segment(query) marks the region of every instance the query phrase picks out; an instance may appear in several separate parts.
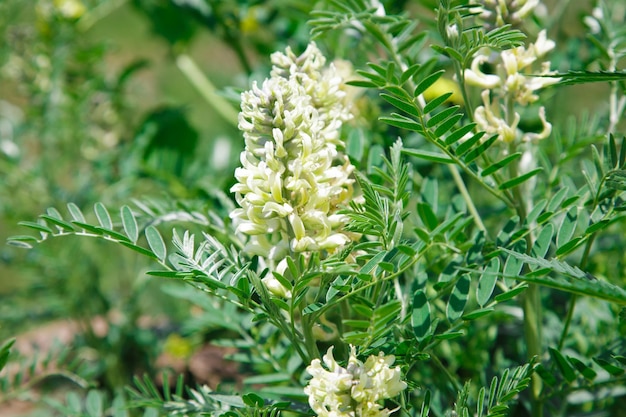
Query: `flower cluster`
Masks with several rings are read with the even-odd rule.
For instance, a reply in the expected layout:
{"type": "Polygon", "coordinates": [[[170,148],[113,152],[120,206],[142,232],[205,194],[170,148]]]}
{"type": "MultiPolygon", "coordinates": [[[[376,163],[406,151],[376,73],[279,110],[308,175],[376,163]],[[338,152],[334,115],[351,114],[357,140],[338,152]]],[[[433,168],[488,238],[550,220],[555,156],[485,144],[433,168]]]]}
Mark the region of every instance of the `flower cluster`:
{"type": "Polygon", "coordinates": [[[339,206],[348,202],[352,195],[354,181],[350,176],[354,169],[347,157],[339,152],[341,125],[351,118],[342,81],[333,65],[325,66],[325,57],[312,42],[301,56],[297,56],[288,48],[285,53],[274,53],[271,57],[273,67],[270,78],[242,94],[241,112],[239,116],[239,127],[245,139],[245,148],[240,157],[242,166],[234,173],[238,182],[231,188],[240,207],[230,215],[238,222],[238,231],[251,236],[245,251],[273,261],[281,260],[287,253],[336,249],[351,240],[342,230],[347,220],[345,216],[337,213],[339,206]]]}
{"type": "Polygon", "coordinates": [[[356,350],[352,345],[350,355],[346,369],[342,367],[334,360],[332,346],[323,358],[324,367],[319,359],[314,359],[306,371],[313,376],[304,391],[309,397],[309,404],[313,411],[320,417],[387,417],[394,411],[382,407],[380,401],[396,396],[408,386],[401,379],[400,367],[390,368],[395,359],[393,355],[386,356],[381,353],[377,356],[371,355],[364,364],[356,358],[356,350]]]}
{"type": "Polygon", "coordinates": [[[52,2],[48,1],[38,1],[35,9],[42,24],[58,17],[69,20],[76,20],[83,16],[88,10],[81,0],[53,0],[52,2]]]}
{"type": "MultiPolygon", "coordinates": [[[[464,76],[466,83],[484,88],[481,95],[483,104],[476,109],[474,116],[479,128],[490,134],[498,134],[499,139],[507,143],[513,142],[518,136],[517,131],[520,115],[512,110],[515,104],[526,106],[538,100],[537,91],[547,86],[558,82],[559,78],[549,77],[544,77],[555,73],[550,71],[550,61],[542,62],[539,71],[532,69],[533,65],[544,57],[555,45],[553,41],[547,39],[545,29],[539,33],[535,43],[525,47],[521,46],[516,48],[502,51],[497,57],[495,74],[486,74],[481,71],[480,65],[491,60],[490,56],[485,53],[476,55],[473,59],[470,69],[465,70],[464,76]]],[[[551,134],[551,124],[546,121],[545,110],[542,106],[538,111],[538,116],[542,124],[542,131],[538,133],[525,133],[522,137],[522,141],[527,141],[546,138],[551,134]]]]}
{"type": "Polygon", "coordinates": [[[518,24],[522,22],[534,12],[537,7],[541,5],[540,0],[480,0],[481,7],[476,7],[472,9],[473,12],[480,13],[480,17],[485,21],[497,27],[503,26],[505,24],[518,24]]]}

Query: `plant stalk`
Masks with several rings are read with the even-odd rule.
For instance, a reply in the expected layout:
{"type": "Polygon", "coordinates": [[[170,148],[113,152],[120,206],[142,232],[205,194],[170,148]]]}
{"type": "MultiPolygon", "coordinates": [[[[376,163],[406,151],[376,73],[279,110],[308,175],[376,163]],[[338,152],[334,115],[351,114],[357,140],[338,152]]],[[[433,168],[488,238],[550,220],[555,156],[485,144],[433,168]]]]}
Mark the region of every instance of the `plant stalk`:
{"type": "MultiPolygon", "coordinates": [[[[523,328],[527,351],[527,356],[528,360],[532,360],[536,358],[540,359],[542,355],[542,334],[541,330],[542,320],[542,307],[540,294],[540,290],[537,284],[529,284],[528,288],[525,293],[522,299],[522,306],[524,317],[523,328]]],[[[543,386],[541,378],[537,374],[533,374],[531,378],[531,413],[532,417],[543,417],[543,403],[541,399],[541,393],[543,386]]],[[[515,209],[520,220],[521,225],[527,218],[528,203],[521,191],[520,186],[512,188],[512,192],[515,204],[515,209]]],[[[535,240],[531,231],[526,236],[527,254],[530,254],[535,240]]],[[[507,120],[512,120],[514,113],[512,98],[507,99],[507,120]]],[[[517,164],[509,164],[509,170],[510,178],[516,178],[519,174],[517,164]]],[[[514,151],[512,143],[510,152],[514,151]]]]}
{"type": "Polygon", "coordinates": [[[217,89],[210,80],[200,69],[192,58],[186,54],[180,54],[176,59],[177,66],[180,70],[187,78],[196,89],[214,109],[225,120],[235,127],[238,125],[238,113],[229,102],[217,93],[217,89]]]}
{"type": "Polygon", "coordinates": [[[474,220],[478,228],[486,234],[487,234],[487,230],[474,204],[472,199],[462,178],[456,165],[454,164],[449,164],[448,166],[457,187],[461,193],[467,205],[468,209],[474,220]]]}

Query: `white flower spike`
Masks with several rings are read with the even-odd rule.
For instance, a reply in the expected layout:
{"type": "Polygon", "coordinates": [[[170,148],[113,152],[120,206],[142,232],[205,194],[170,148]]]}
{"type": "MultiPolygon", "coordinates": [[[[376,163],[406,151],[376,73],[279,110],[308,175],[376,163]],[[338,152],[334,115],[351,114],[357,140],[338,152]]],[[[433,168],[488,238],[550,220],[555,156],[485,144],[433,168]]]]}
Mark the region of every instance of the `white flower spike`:
{"type": "Polygon", "coordinates": [[[350,356],[346,368],[341,367],[335,360],[333,356],[333,347],[331,347],[323,358],[324,367],[319,359],[314,359],[306,371],[313,376],[304,391],[309,397],[309,405],[319,417],[388,417],[394,410],[385,409],[381,404],[382,400],[394,397],[401,393],[408,386],[401,378],[400,367],[390,368],[395,359],[393,355],[386,356],[382,352],[376,356],[372,355],[363,363],[357,359],[355,346],[351,346],[350,356]]]}
{"type": "MultiPolygon", "coordinates": [[[[252,89],[243,93],[239,123],[246,144],[240,158],[242,166],[235,171],[237,182],[231,189],[240,207],[231,214],[237,225],[237,231],[251,236],[246,249],[248,253],[259,255],[274,262],[284,258],[288,253],[335,249],[349,242],[350,238],[342,229],[348,219],[336,213],[341,205],[347,204],[352,196],[354,178],[350,178],[354,169],[347,157],[340,152],[340,130],[343,123],[351,118],[342,79],[333,65],[326,65],[326,60],[315,44],[311,43],[302,55],[296,56],[288,47],[285,53],[275,53],[270,57],[273,64],[271,76],[260,85],[253,84],[252,89]]],[[[274,294],[285,293],[272,276],[265,281],[268,287],[274,294]]]]}

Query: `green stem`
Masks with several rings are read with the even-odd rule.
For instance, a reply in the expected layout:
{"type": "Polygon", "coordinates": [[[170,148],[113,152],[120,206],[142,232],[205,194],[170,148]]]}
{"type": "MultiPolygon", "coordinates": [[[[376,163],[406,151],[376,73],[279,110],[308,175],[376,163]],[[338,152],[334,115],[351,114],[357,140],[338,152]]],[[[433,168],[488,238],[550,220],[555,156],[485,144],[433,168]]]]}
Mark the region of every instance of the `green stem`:
{"type": "Polygon", "coordinates": [[[449,164],[449,169],[456,184],[467,205],[468,209],[474,220],[478,228],[486,234],[487,234],[487,230],[476,208],[456,165],[454,164],[449,164]]]}
{"type": "MultiPolygon", "coordinates": [[[[542,307],[539,286],[536,284],[529,284],[528,288],[525,293],[522,299],[522,307],[524,315],[524,334],[527,350],[527,357],[529,361],[536,357],[541,359],[542,353],[542,334],[541,330],[542,318],[542,307]]],[[[541,378],[537,374],[533,374],[531,381],[531,413],[532,417],[543,417],[543,403],[541,399],[541,392],[543,387],[541,378]]],[[[520,220],[520,225],[527,219],[527,201],[524,197],[519,186],[512,189],[515,206],[514,207],[520,220]]],[[[534,243],[534,239],[530,231],[525,237],[527,248],[527,253],[530,254],[534,243]]],[[[507,120],[512,120],[514,113],[512,99],[507,100],[507,120]]],[[[516,178],[519,174],[517,164],[509,164],[509,170],[510,178],[516,178]]],[[[510,152],[514,151],[512,143],[510,152]]]]}
{"type": "MultiPolygon", "coordinates": [[[[524,313],[524,330],[527,349],[527,355],[530,360],[536,357],[540,358],[542,356],[541,337],[541,303],[539,289],[538,285],[530,283],[523,298],[522,305],[524,313]]],[[[541,379],[538,374],[533,374],[531,382],[532,406],[532,417],[539,417],[543,416],[543,404],[541,399],[542,383],[541,379]]]]}
{"type": "Polygon", "coordinates": [[[456,75],[459,81],[459,85],[465,106],[466,112],[465,112],[469,119],[470,123],[474,123],[474,109],[471,102],[469,95],[468,96],[464,75],[464,69],[458,61],[454,61],[454,67],[456,75]]]}
{"type": "MultiPolygon", "coordinates": [[[[568,305],[568,309],[567,314],[562,332],[560,337],[558,346],[559,350],[563,348],[571,323],[573,316],[573,314],[578,297],[576,294],[573,294],[568,305]]],[[[596,235],[594,234],[588,239],[586,243],[584,252],[581,260],[580,267],[583,271],[585,269],[587,264],[591,248],[595,239],[596,235]]]]}
{"type": "Polygon", "coordinates": [[[100,3],[97,7],[92,8],[79,19],[76,25],[78,32],[85,32],[91,28],[96,23],[106,17],[125,4],[129,0],[110,0],[100,3]]]}
{"type": "Polygon", "coordinates": [[[573,316],[573,314],[578,297],[576,294],[572,294],[571,298],[568,305],[567,315],[565,321],[559,341],[558,346],[559,350],[563,349],[564,343],[570,328],[571,323],[573,316]]]}
{"type": "Polygon", "coordinates": [[[306,349],[310,359],[309,361],[314,358],[320,358],[321,356],[317,344],[313,335],[313,327],[315,324],[315,320],[309,320],[306,316],[302,316],[302,329],[304,337],[304,341],[306,349]]]}
{"type": "Polygon", "coordinates": [[[186,76],[191,83],[196,89],[214,109],[220,115],[229,123],[236,127],[238,124],[238,113],[228,101],[218,94],[216,88],[200,69],[192,58],[186,54],[181,54],[176,59],[176,63],[181,72],[186,76]]]}
{"type": "Polygon", "coordinates": [[[457,392],[461,392],[463,388],[458,381],[450,372],[446,366],[439,360],[437,356],[431,353],[430,355],[430,359],[434,362],[436,366],[442,370],[442,371],[446,376],[454,387],[456,391],[457,392]]]}

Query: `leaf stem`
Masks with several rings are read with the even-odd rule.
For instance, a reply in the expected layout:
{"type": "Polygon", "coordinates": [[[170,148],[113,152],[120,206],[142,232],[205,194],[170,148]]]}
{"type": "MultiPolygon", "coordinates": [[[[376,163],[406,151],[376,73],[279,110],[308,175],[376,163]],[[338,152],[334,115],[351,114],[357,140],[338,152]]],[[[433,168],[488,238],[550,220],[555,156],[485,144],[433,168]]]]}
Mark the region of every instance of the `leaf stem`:
{"type": "MultiPolygon", "coordinates": [[[[542,318],[542,307],[539,286],[530,282],[528,288],[522,298],[522,307],[524,315],[524,320],[523,325],[528,359],[541,358],[542,354],[542,334],[541,330],[542,318]]],[[[540,399],[543,386],[542,381],[539,375],[533,374],[531,378],[531,413],[532,417],[543,417],[543,401],[540,399]]],[[[528,202],[524,197],[519,186],[515,186],[512,190],[514,201],[514,208],[520,220],[520,226],[527,218],[528,202]]],[[[530,231],[525,237],[527,245],[527,254],[530,255],[535,240],[530,231]]],[[[507,119],[512,120],[514,113],[512,100],[510,97],[507,101],[507,119]]],[[[510,178],[514,178],[519,175],[517,163],[509,164],[509,170],[510,178]]],[[[514,151],[512,143],[510,146],[510,154],[514,151]]],[[[532,229],[529,224],[529,230],[532,229]]]]}
{"type": "Polygon", "coordinates": [[[431,353],[430,357],[438,368],[441,369],[446,376],[454,387],[457,392],[460,392],[463,388],[460,384],[457,377],[456,379],[450,372],[446,366],[441,362],[437,356],[431,353]]]}
{"type": "MultiPolygon", "coordinates": [[[[572,294],[572,296],[568,305],[568,309],[567,314],[562,332],[560,337],[558,346],[559,350],[563,348],[571,323],[573,316],[573,314],[578,297],[576,294],[572,294]]],[[[584,252],[581,261],[580,265],[580,269],[584,270],[588,262],[590,251],[596,236],[594,233],[586,242],[584,252]]]]}
{"type": "Polygon", "coordinates": [[[468,209],[474,220],[478,228],[482,231],[487,235],[487,229],[482,221],[481,217],[476,208],[456,165],[454,164],[449,164],[449,169],[456,184],[467,205],[468,209]]]}
{"type": "Polygon", "coordinates": [[[207,102],[213,107],[216,112],[232,125],[236,127],[238,124],[238,113],[229,102],[217,93],[217,89],[206,75],[200,69],[192,58],[186,54],[179,54],[176,59],[176,65],[207,102]]]}

